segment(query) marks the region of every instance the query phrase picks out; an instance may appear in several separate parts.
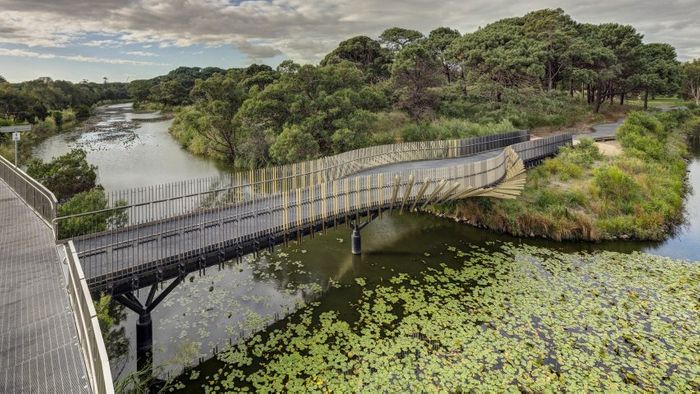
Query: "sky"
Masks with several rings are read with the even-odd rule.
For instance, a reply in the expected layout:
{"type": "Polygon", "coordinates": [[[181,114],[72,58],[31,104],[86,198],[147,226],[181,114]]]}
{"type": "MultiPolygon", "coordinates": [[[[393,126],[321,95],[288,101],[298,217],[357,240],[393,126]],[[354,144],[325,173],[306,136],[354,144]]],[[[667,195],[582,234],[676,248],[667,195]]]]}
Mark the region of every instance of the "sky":
{"type": "Polygon", "coordinates": [[[179,66],[242,67],[256,62],[275,66],[284,59],[291,59],[300,63],[317,63],[342,40],[360,34],[376,37],[386,28],[394,26],[415,29],[425,33],[439,26],[449,26],[465,33],[505,17],[521,16],[530,11],[545,8],[562,8],[577,21],[593,23],[614,22],[632,25],[645,36],[645,42],[665,42],[676,46],[680,61],[700,57],[700,0],[527,0],[436,0],[428,1],[406,0],[67,0],[0,0],[0,74],[13,83],[45,76],[73,81],[126,81],[162,75],[179,66]]]}

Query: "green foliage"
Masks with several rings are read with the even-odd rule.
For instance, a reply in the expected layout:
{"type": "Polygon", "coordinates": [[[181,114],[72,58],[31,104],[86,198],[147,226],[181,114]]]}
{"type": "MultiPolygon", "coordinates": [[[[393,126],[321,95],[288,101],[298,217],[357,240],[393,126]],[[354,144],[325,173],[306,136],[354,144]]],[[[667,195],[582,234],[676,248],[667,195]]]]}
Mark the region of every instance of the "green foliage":
{"type": "Polygon", "coordinates": [[[426,122],[406,125],[401,131],[402,140],[406,142],[438,140],[445,139],[457,139],[481,136],[513,131],[514,127],[510,122],[506,120],[496,123],[477,124],[465,120],[457,119],[440,118],[428,123],[426,122]]]}
{"type": "Polygon", "coordinates": [[[75,149],[67,153],[58,157],[47,163],[45,163],[38,159],[33,159],[29,164],[26,173],[41,183],[54,193],[56,197],[59,201],[65,201],[76,194],[88,191],[96,186],[97,170],[96,166],[88,164],[85,151],[80,149],[75,149]]]}
{"type": "Polygon", "coordinates": [[[486,227],[520,236],[542,236],[555,239],[579,239],[594,240],[618,238],[630,238],[646,240],[662,240],[669,234],[670,229],[682,219],[686,172],[686,135],[700,123],[700,119],[686,110],[654,114],[638,112],[631,114],[617,132],[623,153],[613,157],[602,156],[591,140],[584,140],[575,146],[562,149],[558,156],[529,171],[527,186],[518,200],[488,202],[467,200],[458,204],[455,215],[486,227]]]}
{"type": "Polygon", "coordinates": [[[682,64],[682,89],[681,91],[684,96],[694,101],[695,106],[700,105],[700,59],[695,59],[682,64]]]}
{"type": "Polygon", "coordinates": [[[389,75],[389,68],[391,60],[388,51],[382,48],[378,42],[366,36],[357,36],[341,42],[337,48],[331,52],[321,61],[320,66],[339,63],[343,61],[347,61],[351,62],[362,71],[366,76],[367,81],[373,83],[386,79],[389,75]]]}
{"type": "Polygon", "coordinates": [[[618,167],[614,165],[608,165],[595,171],[594,175],[593,182],[598,188],[600,195],[606,198],[621,201],[632,201],[638,198],[640,187],[633,178],[618,167]]]}
{"type": "MultiPolygon", "coordinates": [[[[58,239],[65,239],[74,237],[85,234],[107,230],[109,228],[114,228],[124,226],[127,220],[127,214],[125,210],[116,209],[104,212],[96,213],[60,220],[58,224],[58,239]]],[[[78,193],[73,196],[58,207],[58,216],[61,217],[103,210],[109,208],[109,202],[102,188],[97,187],[90,190],[78,193]]],[[[124,202],[118,202],[116,206],[124,205],[124,202]]]]}
{"type": "Polygon", "coordinates": [[[421,120],[431,117],[437,102],[437,97],[430,89],[439,85],[439,63],[435,55],[425,44],[411,44],[402,48],[396,56],[391,69],[392,81],[398,97],[397,106],[405,110],[416,120],[421,120]]]}
{"type": "Polygon", "coordinates": [[[275,142],[270,148],[270,155],[277,163],[282,164],[292,163],[315,158],[319,155],[319,145],[311,134],[307,133],[297,126],[291,126],[284,129],[282,133],[277,138],[275,142]]]}
{"type": "Polygon", "coordinates": [[[423,40],[424,38],[423,34],[415,30],[396,27],[392,27],[381,33],[379,37],[379,42],[393,52],[398,52],[408,45],[413,43],[417,43],[423,40]]]}

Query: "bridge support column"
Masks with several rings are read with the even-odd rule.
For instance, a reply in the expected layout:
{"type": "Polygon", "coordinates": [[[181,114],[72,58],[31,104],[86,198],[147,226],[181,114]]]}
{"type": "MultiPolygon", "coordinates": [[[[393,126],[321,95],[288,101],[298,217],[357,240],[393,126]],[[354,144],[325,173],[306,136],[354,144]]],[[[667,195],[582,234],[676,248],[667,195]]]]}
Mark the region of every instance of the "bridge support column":
{"type": "Polygon", "coordinates": [[[366,226],[374,219],[379,216],[379,212],[369,214],[366,221],[360,223],[359,216],[355,221],[349,222],[352,228],[351,241],[351,253],[354,255],[361,255],[361,230],[366,226]]]}
{"type": "Polygon", "coordinates": [[[140,314],[136,327],[137,357],[137,367],[139,371],[150,371],[152,367],[152,358],[153,336],[152,321],[150,312],[145,312],[147,313],[140,314]]]}
{"type": "Polygon", "coordinates": [[[351,245],[351,251],[353,255],[360,255],[361,253],[361,235],[360,230],[357,226],[353,224],[352,237],[351,235],[352,240],[351,245]]]}

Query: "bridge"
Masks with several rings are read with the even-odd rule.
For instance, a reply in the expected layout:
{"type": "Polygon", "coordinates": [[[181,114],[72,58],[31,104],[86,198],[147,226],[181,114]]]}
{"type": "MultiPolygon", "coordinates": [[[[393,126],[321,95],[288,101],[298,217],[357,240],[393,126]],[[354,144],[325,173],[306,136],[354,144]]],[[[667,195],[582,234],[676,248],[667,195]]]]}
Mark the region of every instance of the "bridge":
{"type": "MultiPolygon", "coordinates": [[[[0,196],[3,200],[2,211],[0,250],[14,251],[16,255],[49,256],[36,268],[55,273],[59,266],[64,273],[63,281],[54,279],[39,287],[29,282],[20,283],[22,290],[11,292],[15,298],[31,299],[54,288],[53,305],[66,311],[67,305],[72,305],[73,321],[62,319],[62,329],[70,335],[64,340],[82,355],[82,359],[55,369],[56,376],[77,376],[72,382],[88,382],[79,388],[68,385],[66,391],[113,392],[110,368],[91,296],[106,292],[139,315],[136,336],[139,369],[149,368],[152,342],[151,312],[188,273],[294,240],[343,224],[353,231],[352,253],[361,254],[361,229],[373,220],[388,215],[427,209],[432,205],[471,197],[516,198],[525,186],[525,169],[556,153],[561,147],[572,143],[571,134],[531,140],[527,130],[469,139],[394,144],[365,148],[315,160],[204,179],[112,192],[107,195],[108,208],[57,218],[57,201],[49,190],[0,157],[0,196]],[[5,235],[30,225],[38,235],[23,240],[21,234],[5,235]],[[151,288],[143,303],[134,291],[147,286],[151,288]],[[158,294],[158,283],[175,278],[158,294]],[[6,200],[11,200],[13,215],[6,215],[6,200]]],[[[33,376],[22,384],[4,385],[12,391],[36,388],[31,379],[39,380],[39,387],[52,387],[49,371],[44,378],[33,376]]],[[[12,319],[11,309],[0,303],[2,322],[12,319]]],[[[36,346],[26,342],[22,356],[31,359],[36,346]]],[[[5,381],[17,380],[15,369],[7,369],[5,381]]],[[[55,325],[40,328],[39,336],[48,335],[55,325]]],[[[9,349],[0,339],[0,351],[5,355],[9,349]]],[[[19,263],[10,253],[10,267],[19,263]]],[[[7,271],[7,262],[3,260],[0,270],[7,271]]],[[[12,288],[12,284],[4,283],[3,289],[12,288]]],[[[20,357],[19,365],[27,365],[20,357]]],[[[25,330],[18,326],[15,333],[25,330]]]]}
{"type": "Polygon", "coordinates": [[[331,226],[345,224],[353,229],[353,253],[361,253],[360,231],[369,221],[387,214],[426,209],[432,204],[473,197],[515,198],[525,185],[525,167],[556,153],[561,146],[572,143],[570,134],[531,141],[526,131],[460,140],[402,143],[365,148],[311,161],[235,174],[229,177],[207,179],[115,192],[109,195],[110,208],[52,219],[62,242],[72,241],[91,291],[118,294],[251,253],[302,238],[331,226]]]}

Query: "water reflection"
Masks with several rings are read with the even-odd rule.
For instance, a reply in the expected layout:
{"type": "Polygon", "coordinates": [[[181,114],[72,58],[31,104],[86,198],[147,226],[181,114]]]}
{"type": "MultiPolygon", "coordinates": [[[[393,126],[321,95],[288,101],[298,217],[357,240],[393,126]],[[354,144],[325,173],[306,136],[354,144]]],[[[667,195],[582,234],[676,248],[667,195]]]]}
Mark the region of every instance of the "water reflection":
{"type": "Polygon", "coordinates": [[[33,155],[45,161],[65,153],[75,148],[81,148],[87,151],[87,159],[89,163],[98,166],[98,181],[108,191],[121,190],[190,179],[217,176],[226,171],[224,167],[210,160],[194,156],[180,147],[168,131],[172,121],[158,112],[146,113],[134,113],[132,103],[106,106],[99,108],[97,114],[75,130],[50,137],[35,148],[33,155]]]}

